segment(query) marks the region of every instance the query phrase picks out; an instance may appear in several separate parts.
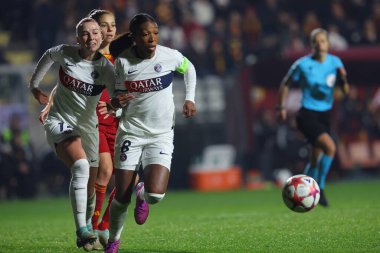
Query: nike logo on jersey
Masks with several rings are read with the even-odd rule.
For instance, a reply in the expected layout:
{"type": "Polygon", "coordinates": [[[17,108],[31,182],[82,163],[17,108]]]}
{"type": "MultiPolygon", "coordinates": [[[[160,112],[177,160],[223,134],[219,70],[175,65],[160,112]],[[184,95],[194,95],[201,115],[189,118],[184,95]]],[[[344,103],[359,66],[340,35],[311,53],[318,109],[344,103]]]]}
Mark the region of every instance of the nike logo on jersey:
{"type": "Polygon", "coordinates": [[[168,155],[170,155],[168,153],[164,153],[163,151],[160,151],[159,154],[168,155]]]}
{"type": "Polygon", "coordinates": [[[139,70],[128,70],[127,74],[131,74],[138,71],[139,70]]]}
{"type": "Polygon", "coordinates": [[[65,63],[66,66],[74,66],[74,64],[69,63],[65,63]]]}
{"type": "Polygon", "coordinates": [[[96,159],[92,159],[90,160],[91,164],[92,162],[96,162],[98,160],[96,159]]]}
{"type": "Polygon", "coordinates": [[[172,83],[173,79],[173,72],[170,72],[169,74],[162,76],[144,80],[126,81],[124,83],[125,86],[129,92],[136,92],[145,93],[163,90],[164,89],[166,88],[172,83]]]}
{"type": "Polygon", "coordinates": [[[100,94],[103,90],[106,87],[102,85],[97,85],[86,83],[71,76],[64,72],[63,68],[61,67],[60,66],[59,75],[60,81],[63,86],[70,90],[83,95],[90,96],[96,96],[100,94]]]}

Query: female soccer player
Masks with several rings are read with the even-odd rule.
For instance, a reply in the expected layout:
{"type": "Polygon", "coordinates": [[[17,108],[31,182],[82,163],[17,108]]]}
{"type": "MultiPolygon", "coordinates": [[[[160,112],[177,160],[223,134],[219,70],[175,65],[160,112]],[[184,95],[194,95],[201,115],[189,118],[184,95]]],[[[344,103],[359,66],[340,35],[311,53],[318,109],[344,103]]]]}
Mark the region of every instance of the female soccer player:
{"type": "Polygon", "coordinates": [[[311,144],[312,148],[311,158],[305,170],[306,174],[316,179],[319,184],[321,191],[321,197],[319,203],[323,206],[328,206],[328,202],[326,198],[324,190],[326,177],[330,168],[336,152],[336,146],[330,134],[330,112],[334,100],[333,96],[335,84],[340,86],[344,94],[348,94],[349,88],[344,67],[342,62],[338,57],[328,53],[329,46],[327,32],[319,28],[312,31],[310,36],[312,48],[312,53],[297,60],[291,67],[280,85],[278,103],[277,109],[281,120],[286,120],[287,115],[286,111],[285,102],[289,89],[289,85],[293,82],[299,82],[302,92],[301,108],[297,114],[297,126],[311,144]]]}
{"type": "Polygon", "coordinates": [[[37,64],[30,81],[30,89],[34,96],[40,104],[46,104],[47,96],[38,87],[46,73],[55,62],[60,65],[58,83],[53,93],[55,93],[52,103],[48,105],[49,113],[44,123],[45,131],[48,143],[57,155],[70,170],[72,175],[69,192],[76,228],[77,246],[81,247],[96,240],[96,235],[89,231],[86,224],[87,186],[89,176],[90,166],[94,168],[98,167],[98,140],[99,140],[97,127],[98,121],[95,110],[101,93],[105,87],[113,94],[115,80],[113,66],[98,50],[102,42],[102,37],[99,25],[94,19],[84,18],[76,26],[77,41],[79,45],[60,45],[47,50],[37,64]]]}
{"type": "MultiPolygon", "coordinates": [[[[113,172],[113,161],[115,137],[119,121],[116,115],[109,115],[107,108],[107,103],[110,99],[109,93],[104,89],[100,98],[97,109],[97,113],[99,124],[99,170],[91,172],[89,184],[89,195],[92,199],[91,203],[96,205],[94,211],[92,218],[92,227],[97,232],[100,242],[105,246],[107,242],[108,238],[109,212],[109,206],[115,194],[115,190],[112,191],[109,197],[108,204],[102,218],[101,222],[98,224],[108,184],[113,172]],[[92,200],[96,198],[96,203],[92,200]]],[[[98,22],[103,36],[103,41],[98,51],[114,64],[114,58],[110,53],[109,47],[111,42],[115,37],[116,33],[116,23],[114,14],[108,10],[94,9],[88,16],[98,22]]]]}
{"type": "Polygon", "coordinates": [[[174,70],[183,74],[186,86],[186,97],[183,109],[184,117],[191,117],[195,115],[196,109],[194,101],[196,82],[196,72],[192,63],[178,51],[158,45],[159,33],[158,25],[149,14],[138,14],[130,21],[129,28],[135,45],[121,53],[115,60],[116,76],[116,90],[123,90],[134,95],[135,99],[126,106],[117,99],[113,98],[111,104],[115,107],[123,107],[123,110],[116,139],[115,150],[115,172],[116,194],[110,209],[110,236],[105,253],[112,253],[118,252],[120,237],[134,185],[135,169],[138,164],[142,162],[144,182],[140,182],[137,186],[136,197],[135,219],[138,224],[143,224],[148,216],[149,204],[154,204],[163,200],[168,184],[173,147],[174,105],[172,89],[173,75],[174,70]]]}
{"type": "MultiPolygon", "coordinates": [[[[99,168],[90,170],[88,189],[88,211],[94,210],[91,218],[90,213],[87,214],[87,225],[89,229],[93,229],[100,240],[85,246],[87,250],[101,250],[106,245],[108,240],[109,212],[109,207],[115,193],[114,189],[109,196],[108,204],[105,210],[100,223],[99,220],[108,184],[113,172],[113,164],[114,146],[116,133],[119,122],[116,112],[110,114],[107,107],[110,97],[106,89],[104,89],[101,94],[98,104],[97,109],[99,137],[99,168]]],[[[114,63],[114,58],[110,53],[109,45],[116,35],[116,23],[114,14],[110,11],[99,9],[95,9],[90,12],[88,16],[98,22],[102,34],[103,40],[98,51],[104,55],[111,63],[114,63]]],[[[49,110],[47,108],[41,112],[40,121],[43,122],[47,115],[49,110]]],[[[123,47],[129,47],[134,42],[130,39],[123,42],[123,47]]],[[[54,91],[50,94],[54,98],[54,91]]]]}

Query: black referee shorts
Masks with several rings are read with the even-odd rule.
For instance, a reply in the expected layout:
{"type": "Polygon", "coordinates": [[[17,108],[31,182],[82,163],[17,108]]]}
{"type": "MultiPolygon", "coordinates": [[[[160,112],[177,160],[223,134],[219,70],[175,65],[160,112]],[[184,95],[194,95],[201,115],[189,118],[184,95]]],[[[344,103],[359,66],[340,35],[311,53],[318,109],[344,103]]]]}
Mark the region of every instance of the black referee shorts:
{"type": "Polygon", "coordinates": [[[315,142],[320,135],[324,133],[330,134],[330,132],[331,110],[325,111],[315,111],[307,109],[302,107],[298,112],[296,116],[297,127],[303,134],[311,144],[315,144],[315,142]]]}

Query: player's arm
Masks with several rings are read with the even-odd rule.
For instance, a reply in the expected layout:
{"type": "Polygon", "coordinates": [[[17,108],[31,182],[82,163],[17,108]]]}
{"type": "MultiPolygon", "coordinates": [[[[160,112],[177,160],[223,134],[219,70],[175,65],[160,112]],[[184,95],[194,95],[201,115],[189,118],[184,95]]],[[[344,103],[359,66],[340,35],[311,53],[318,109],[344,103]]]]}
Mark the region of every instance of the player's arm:
{"type": "Polygon", "coordinates": [[[277,109],[279,119],[283,121],[286,120],[287,116],[286,108],[285,106],[285,102],[289,92],[289,87],[292,81],[292,80],[289,74],[287,74],[283,79],[280,85],[278,96],[278,102],[276,106],[276,111],[277,109]]]}
{"type": "Polygon", "coordinates": [[[50,94],[48,103],[47,104],[43,110],[41,112],[39,117],[39,121],[43,124],[45,121],[47,117],[51,107],[53,104],[53,99],[55,95],[58,85],[56,85],[53,89],[50,94]]]}
{"type": "Polygon", "coordinates": [[[184,80],[186,89],[186,93],[185,100],[183,107],[183,114],[186,118],[195,116],[196,114],[195,98],[196,80],[196,71],[194,65],[185,57],[183,57],[183,60],[180,66],[176,68],[176,71],[183,74],[184,76],[184,80]]]}
{"type": "Polygon", "coordinates": [[[346,68],[340,67],[342,68],[338,68],[337,73],[337,83],[338,85],[341,89],[345,96],[346,95],[349,93],[349,84],[347,78],[347,73],[345,69],[346,68]]]}
{"type": "Polygon", "coordinates": [[[41,81],[54,62],[51,57],[50,54],[49,50],[44,53],[44,54],[40,59],[37,64],[35,69],[30,80],[29,87],[31,92],[35,98],[41,105],[45,105],[48,104],[49,98],[48,100],[48,95],[43,92],[39,87],[39,85],[41,81]]]}
{"type": "Polygon", "coordinates": [[[130,92],[129,94],[124,85],[125,78],[124,67],[119,58],[118,57],[115,61],[115,72],[114,76],[115,78],[114,85],[112,90],[108,90],[111,97],[110,101],[107,104],[108,109],[116,111],[117,109],[125,107],[129,102],[130,101],[136,97],[132,94],[130,92]]]}

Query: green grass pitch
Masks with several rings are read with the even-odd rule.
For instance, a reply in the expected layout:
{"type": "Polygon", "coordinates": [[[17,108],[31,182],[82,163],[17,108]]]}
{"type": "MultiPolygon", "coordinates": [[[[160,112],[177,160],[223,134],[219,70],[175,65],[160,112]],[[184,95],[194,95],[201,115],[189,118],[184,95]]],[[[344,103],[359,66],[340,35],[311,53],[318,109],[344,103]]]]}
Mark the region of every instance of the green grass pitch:
{"type": "MultiPolygon", "coordinates": [[[[242,252],[246,253],[267,252],[271,253],[284,252],[343,252],[380,252],[380,180],[355,182],[333,183],[327,185],[326,192],[331,204],[329,208],[317,207],[308,213],[295,213],[287,209],[282,201],[280,189],[271,189],[256,191],[243,190],[228,192],[203,193],[191,191],[169,191],[163,201],[155,206],[151,206],[150,215],[145,225],[141,226],[135,224],[133,217],[134,202],[131,204],[121,240],[120,253],[143,253],[147,252],[174,253],[191,253],[224,252],[229,253],[242,252]]],[[[75,247],[74,224],[68,199],[47,199],[28,201],[0,202],[0,252],[40,253],[44,252],[65,253],[85,251],[75,247]]]]}

